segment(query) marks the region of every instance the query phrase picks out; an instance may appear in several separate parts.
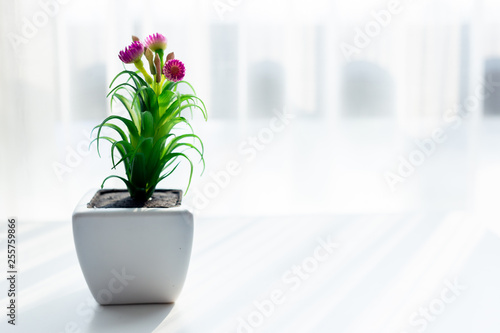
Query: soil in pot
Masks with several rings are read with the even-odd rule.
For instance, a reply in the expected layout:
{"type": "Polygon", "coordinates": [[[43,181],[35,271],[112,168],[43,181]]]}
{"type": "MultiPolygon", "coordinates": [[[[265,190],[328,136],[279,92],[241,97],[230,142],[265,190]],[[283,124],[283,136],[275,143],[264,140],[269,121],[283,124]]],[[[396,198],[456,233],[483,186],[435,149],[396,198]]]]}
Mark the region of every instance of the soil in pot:
{"type": "Polygon", "coordinates": [[[89,208],[168,208],[180,206],[182,199],[182,190],[156,190],[151,198],[147,202],[137,201],[131,198],[127,190],[115,189],[98,190],[87,206],[89,208]]]}

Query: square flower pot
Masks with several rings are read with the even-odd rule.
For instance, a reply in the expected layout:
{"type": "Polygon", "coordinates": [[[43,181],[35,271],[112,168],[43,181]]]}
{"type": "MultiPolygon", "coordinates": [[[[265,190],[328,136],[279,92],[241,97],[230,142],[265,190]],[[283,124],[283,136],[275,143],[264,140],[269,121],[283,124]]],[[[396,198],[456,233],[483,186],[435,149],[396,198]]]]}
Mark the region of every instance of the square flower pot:
{"type": "Polygon", "coordinates": [[[89,208],[88,205],[96,191],[88,192],[75,208],[72,219],[74,240],[79,263],[88,286],[95,300],[101,304],[174,303],[181,292],[187,273],[191,254],[193,235],[193,214],[183,206],[168,208],[89,208]]]}

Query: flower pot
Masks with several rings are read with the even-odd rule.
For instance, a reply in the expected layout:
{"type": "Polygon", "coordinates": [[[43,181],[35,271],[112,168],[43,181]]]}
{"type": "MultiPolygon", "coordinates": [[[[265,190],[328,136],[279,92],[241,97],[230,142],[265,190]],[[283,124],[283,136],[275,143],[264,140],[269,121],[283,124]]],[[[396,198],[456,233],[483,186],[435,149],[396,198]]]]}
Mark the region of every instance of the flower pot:
{"type": "MultiPolygon", "coordinates": [[[[181,206],[166,208],[91,208],[88,204],[94,198],[95,190],[85,195],[76,207],[72,217],[74,241],[78,258],[84,277],[93,296],[99,304],[171,303],[177,299],[183,286],[189,265],[193,235],[193,215],[186,209],[181,206]]],[[[178,190],[180,199],[183,193],[178,190]]],[[[116,192],[121,190],[106,190],[116,192]]]]}

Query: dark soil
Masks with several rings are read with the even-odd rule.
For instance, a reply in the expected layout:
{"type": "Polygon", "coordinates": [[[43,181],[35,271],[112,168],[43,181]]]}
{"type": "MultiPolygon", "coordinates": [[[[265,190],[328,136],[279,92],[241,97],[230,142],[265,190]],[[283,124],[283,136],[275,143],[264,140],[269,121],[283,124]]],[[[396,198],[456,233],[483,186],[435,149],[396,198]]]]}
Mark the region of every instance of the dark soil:
{"type": "Polygon", "coordinates": [[[179,206],[181,205],[182,197],[182,190],[156,190],[151,198],[145,202],[135,200],[131,198],[127,190],[110,189],[108,190],[98,190],[87,206],[89,208],[169,208],[179,206]]]}

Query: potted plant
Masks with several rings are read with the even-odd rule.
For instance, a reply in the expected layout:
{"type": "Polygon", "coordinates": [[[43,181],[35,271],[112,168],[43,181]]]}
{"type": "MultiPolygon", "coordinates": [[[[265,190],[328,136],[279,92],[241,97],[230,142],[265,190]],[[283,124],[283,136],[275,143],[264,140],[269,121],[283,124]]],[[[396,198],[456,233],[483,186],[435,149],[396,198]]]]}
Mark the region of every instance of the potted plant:
{"type": "Polygon", "coordinates": [[[143,42],[133,35],[131,44],[119,53],[119,59],[125,64],[134,64],[138,71],[123,70],[111,81],[109,98],[122,104],[129,116],[110,115],[94,128],[97,132],[97,150],[100,157],[100,142],[104,140],[111,144],[111,157],[113,170],[122,163],[126,177],[113,174],[105,178],[101,185],[101,190],[89,192],[75,208],[72,221],[75,246],[82,271],[91,293],[99,304],[168,303],[175,301],[181,290],[186,276],[190,258],[193,234],[193,214],[181,205],[182,190],[157,190],[158,183],[172,174],[183,159],[190,164],[190,172],[186,192],[189,188],[194,167],[187,150],[200,156],[204,166],[202,141],[194,132],[188,120],[182,115],[187,111],[199,110],[207,120],[205,104],[196,95],[191,85],[182,79],[185,75],[185,65],[171,53],[164,56],[168,41],[159,33],[148,36],[143,42]],[[111,178],[119,178],[125,185],[127,189],[103,189],[104,183],[111,178]],[[182,94],[178,88],[184,84],[191,92],[182,94]],[[143,57],[147,58],[148,70],[144,68],[143,57]],[[104,135],[103,128],[115,135],[104,135]],[[126,78],[125,82],[115,84],[117,80],[126,78]]]}

